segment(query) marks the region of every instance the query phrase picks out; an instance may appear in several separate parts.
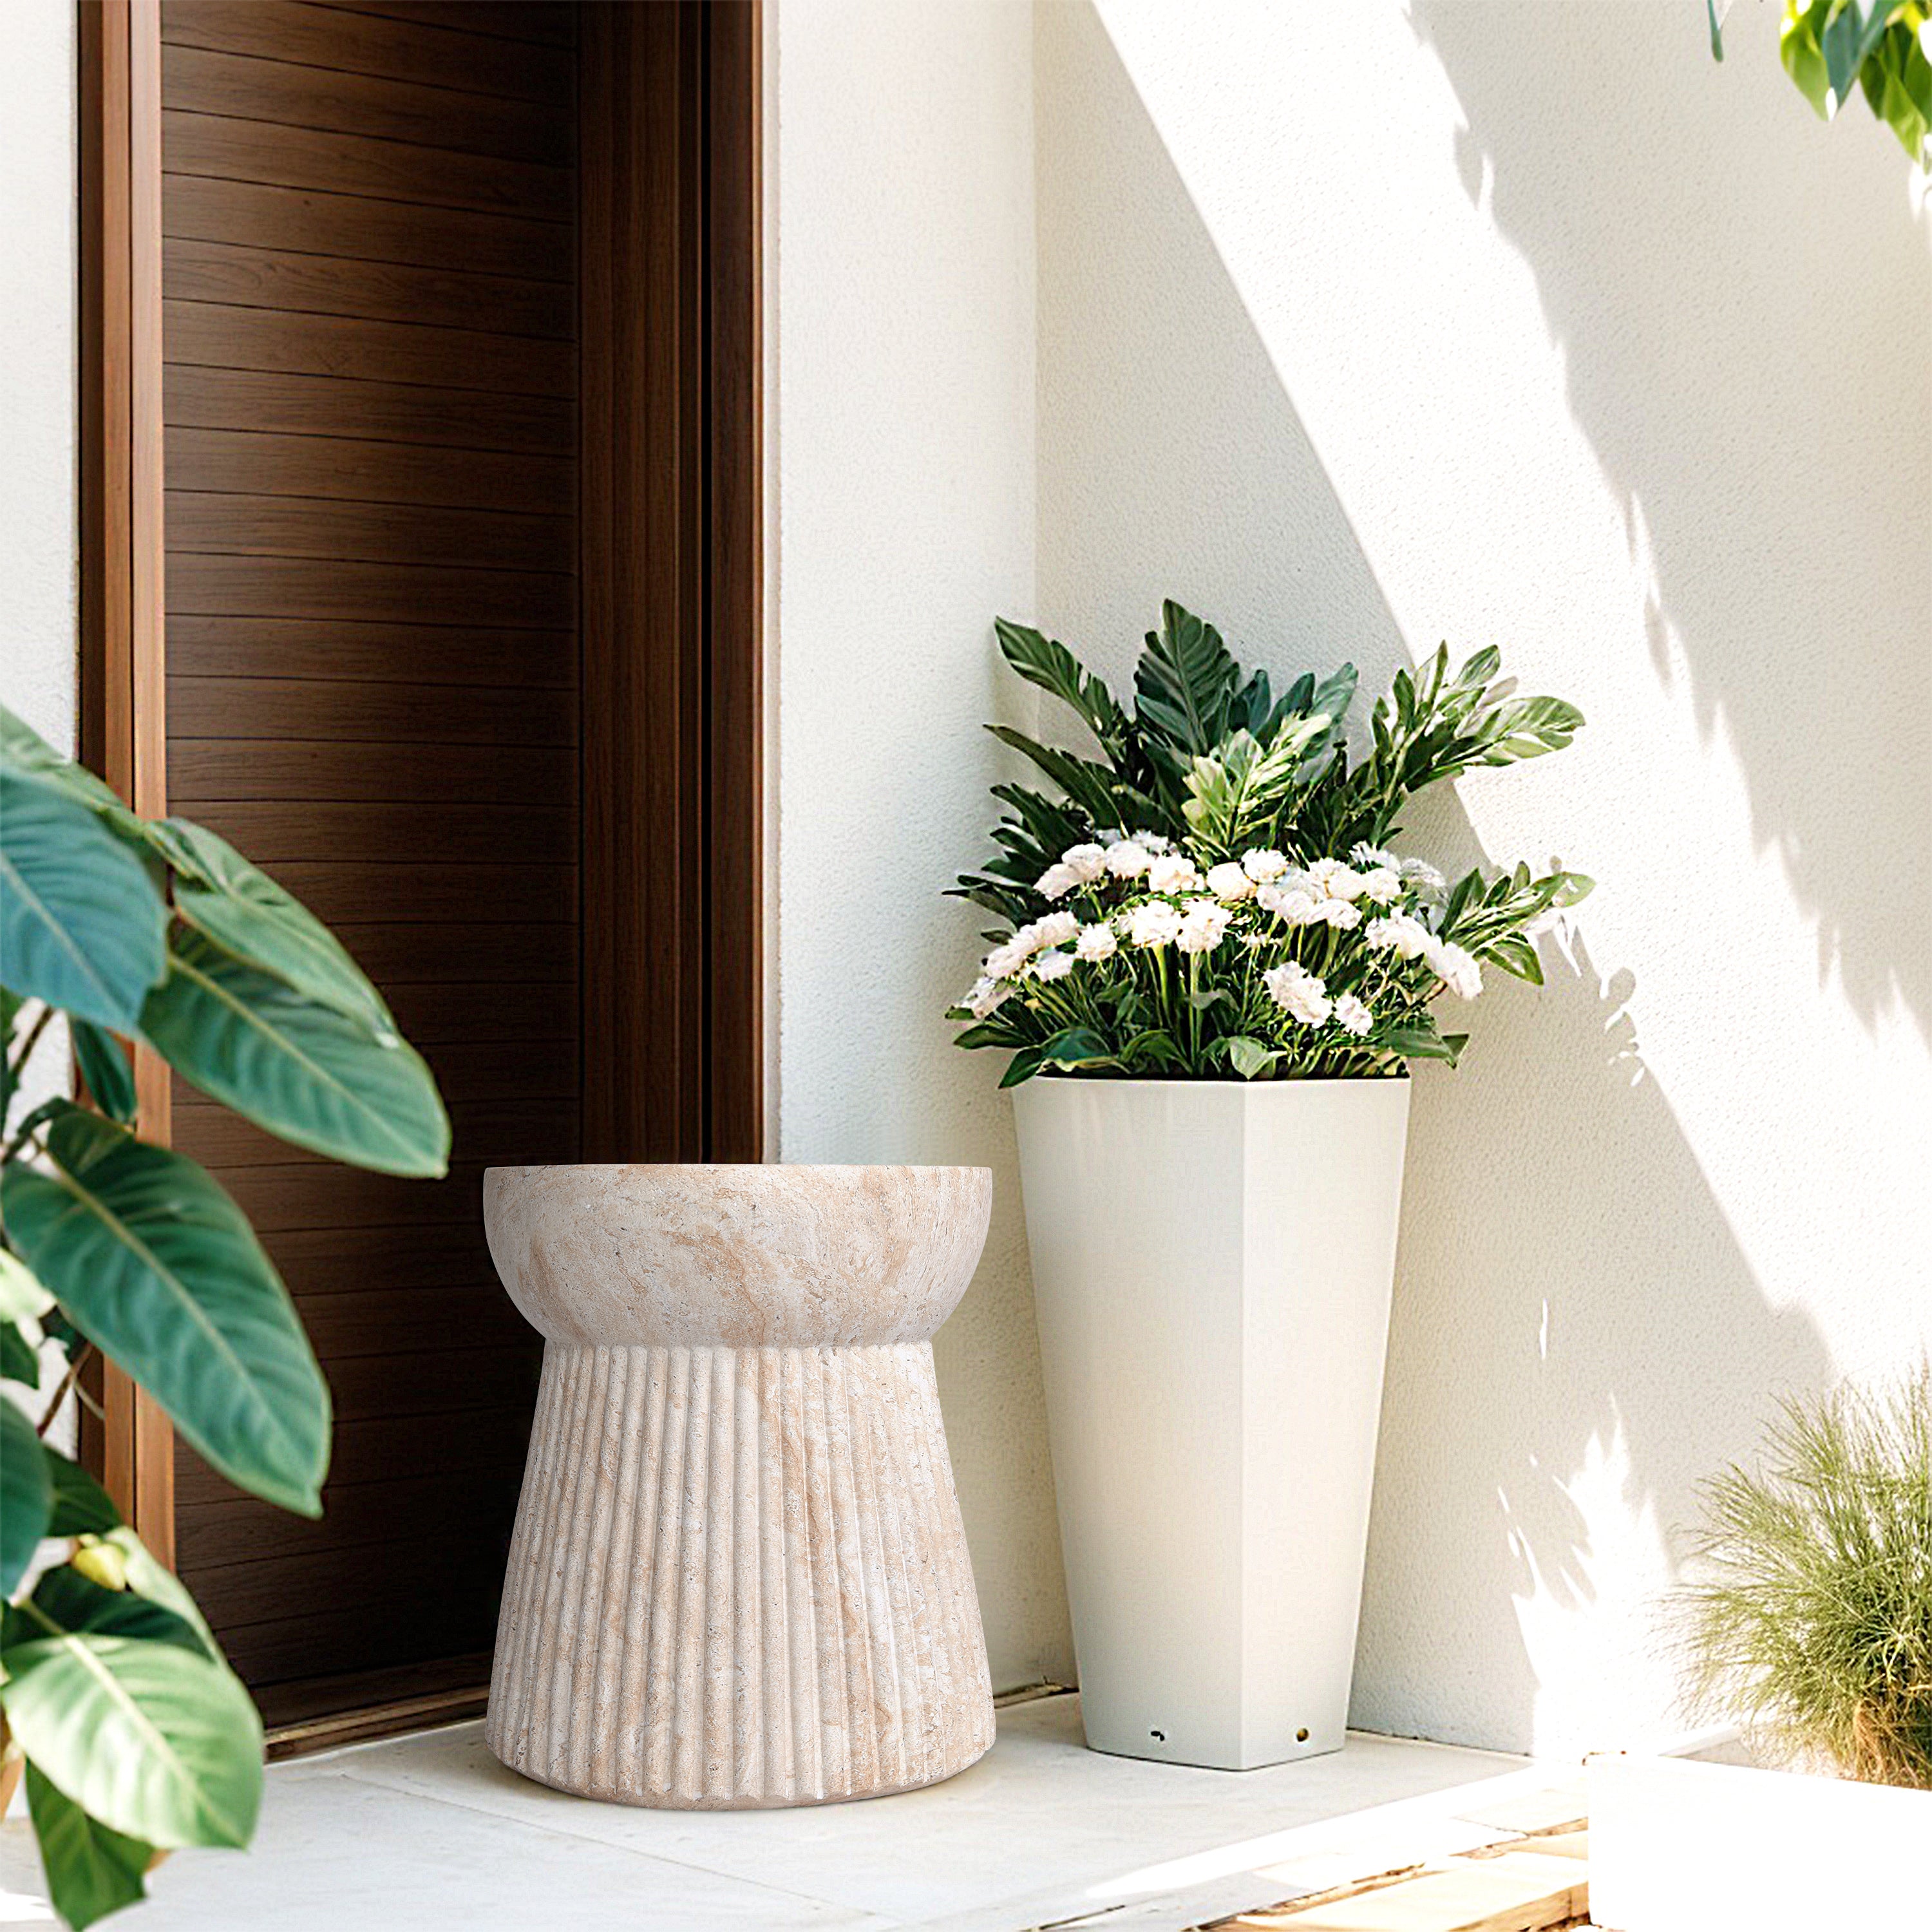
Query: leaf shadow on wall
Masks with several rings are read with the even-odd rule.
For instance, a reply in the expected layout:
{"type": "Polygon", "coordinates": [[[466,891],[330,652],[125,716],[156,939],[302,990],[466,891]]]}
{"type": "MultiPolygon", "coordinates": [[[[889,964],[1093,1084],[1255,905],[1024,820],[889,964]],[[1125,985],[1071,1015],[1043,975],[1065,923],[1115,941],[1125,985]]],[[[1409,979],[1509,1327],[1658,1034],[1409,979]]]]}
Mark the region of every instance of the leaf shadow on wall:
{"type": "Polygon", "coordinates": [[[1412,27],[1444,67],[1466,121],[1456,156],[1465,188],[1525,260],[1564,364],[1569,404],[1621,503],[1633,555],[1651,575],[1646,623],[1659,676],[1686,684],[1702,734],[1728,737],[1746,776],[1755,841],[1775,850],[1799,904],[1816,921],[1820,980],[1834,972],[1864,1023],[1901,1003],[1922,1034],[1932,1028],[1932,875],[1922,855],[1932,784],[1932,553],[1922,521],[1932,446],[1932,360],[1924,353],[1932,270],[1910,205],[1906,158],[1859,102],[1834,127],[1818,124],[1778,61],[1775,9],[1737,8],[1722,66],[1710,60],[1701,9],[1550,5],[1546,0],[1408,0],[1412,27]]]}
{"type": "MultiPolygon", "coordinates": [[[[1828,1358],[1809,1319],[1769,1306],[1631,1034],[1628,972],[1604,978],[1578,940],[1566,957],[1546,944],[1546,987],[1498,986],[1474,1012],[1474,1046],[1462,1070],[1418,1078],[1353,1720],[1363,1728],[1519,1749],[1534,1736],[1540,1686],[1525,1619],[1576,1609],[1620,1588],[1616,1551],[1594,1550],[1578,1478],[1611,1450],[1624,1472],[1617,1520],[1684,1521],[1694,1484],[1751,1431],[1771,1386],[1815,1383],[1828,1358]]],[[[1085,4],[1041,10],[1042,46],[1073,96],[1040,120],[1042,478],[1039,621],[1121,687],[1164,594],[1215,618],[1244,658],[1285,675],[1352,657],[1372,694],[1412,656],[1253,321],[1098,16],[1085,4]]],[[[1452,794],[1414,811],[1403,846],[1465,866],[1516,857],[1485,853],[1452,794]]],[[[1612,1678],[1612,1666],[1577,1670],[1576,1648],[1623,1641],[1605,1624],[1569,1644],[1571,1674],[1612,1678]]],[[[1560,758],[1512,782],[1561,784],[1560,758]]]]}

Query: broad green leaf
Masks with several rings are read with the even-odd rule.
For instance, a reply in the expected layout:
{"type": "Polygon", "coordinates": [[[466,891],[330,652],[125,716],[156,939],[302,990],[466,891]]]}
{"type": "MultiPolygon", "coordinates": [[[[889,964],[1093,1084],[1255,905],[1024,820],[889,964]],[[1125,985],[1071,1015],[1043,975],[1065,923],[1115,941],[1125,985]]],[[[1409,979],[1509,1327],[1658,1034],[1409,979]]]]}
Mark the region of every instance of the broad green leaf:
{"type": "Polygon", "coordinates": [[[1240,679],[1239,668],[1215,628],[1169,599],[1163,603],[1162,629],[1148,634],[1136,675],[1137,717],[1144,727],[1151,724],[1184,759],[1213,751],[1226,732],[1228,709],[1240,679]]]}
{"type": "Polygon", "coordinates": [[[168,1610],[197,1633],[204,1651],[216,1660],[224,1660],[220,1648],[193,1597],[177,1577],[152,1556],[131,1528],[122,1525],[104,1533],[100,1539],[118,1550],[126,1565],[129,1588],[168,1610]]]}
{"type": "Polygon", "coordinates": [[[11,1167],[0,1181],[0,1198],[11,1238],[82,1331],[152,1393],[202,1456],[238,1485],[284,1507],[315,1516],[328,1453],[328,1394],[286,1292],[238,1208],[204,1171],[182,1156],[146,1144],[100,1118],[70,1107],[57,1117],[47,1138],[52,1172],[11,1167]]]}
{"type": "Polygon", "coordinates": [[[1818,34],[1819,46],[1826,64],[1829,85],[1839,106],[1847,101],[1864,62],[1875,52],[1886,34],[1891,17],[1900,10],[1900,0],[1836,0],[1818,34]]]}
{"type": "Polygon", "coordinates": [[[1037,1073],[1044,1063],[1044,1056],[1038,1048],[1029,1048],[1016,1052],[998,1084],[1002,1090],[1021,1084],[1037,1073]]]}
{"type": "Polygon", "coordinates": [[[223,1665],[176,1643],[66,1630],[29,1604],[21,1614],[45,1634],[10,1645],[1,1655],[0,1707],[27,1756],[73,1802],[116,1832],[160,1846],[244,1846],[253,1832],[262,1790],[261,1723],[241,1682],[223,1665]]]}
{"type": "Polygon", "coordinates": [[[121,1521],[118,1510],[100,1483],[79,1464],[55,1450],[44,1450],[52,1492],[52,1510],[48,1533],[58,1538],[103,1533],[113,1529],[121,1521]]]}
{"type": "Polygon", "coordinates": [[[1424,1016],[1403,1026],[1394,1028],[1383,1036],[1379,1044],[1406,1059],[1442,1059],[1454,1064],[1466,1035],[1444,1036],[1429,1016],[1424,1016]]]}
{"type": "Polygon", "coordinates": [[[26,1766],[26,1789],[52,1905],[70,1926],[81,1929],[146,1896],[143,1879],[156,1854],[154,1846],[114,1831],[90,1816],[47,1780],[35,1763],[26,1766]]]}
{"type": "Polygon", "coordinates": [[[35,1321],[54,1306],[54,1298],[22,1262],[9,1251],[0,1248],[0,1318],[35,1321]]]}
{"type": "Polygon", "coordinates": [[[1278,1051],[1268,1048],[1261,1042],[1247,1036],[1234,1036],[1226,1042],[1226,1052],[1234,1071],[1244,1080],[1252,1080],[1267,1072],[1281,1057],[1278,1051]]]}
{"type": "MultiPolygon", "coordinates": [[[[39,1579],[29,1600],[49,1622],[65,1631],[173,1644],[203,1657],[208,1654],[195,1627],[172,1610],[131,1588],[109,1589],[82,1574],[68,1563],[50,1570],[39,1579]]],[[[45,1627],[22,1617],[10,1626],[10,1640],[24,1640],[45,1634],[45,1627]]]]}
{"type": "Polygon", "coordinates": [[[0,958],[8,987],[118,1030],[134,1030],[145,997],[164,971],[166,910],[138,855],[92,811],[52,782],[24,776],[10,768],[0,769],[0,958]]]}
{"type": "Polygon", "coordinates": [[[217,835],[187,820],[171,818],[149,826],[150,839],[178,874],[174,900],[176,912],[232,954],[248,962],[315,1001],[360,1021],[379,1035],[394,1035],[398,1029],[382,998],[334,936],[293,896],[217,835]]]}
{"type": "Polygon", "coordinates": [[[1105,683],[1097,676],[1085,672],[1069,650],[1035,629],[996,619],[995,629],[1001,652],[1009,664],[1022,678],[1060,699],[1079,716],[1110,757],[1118,761],[1126,741],[1129,726],[1124,712],[1105,683]]]}
{"type": "Polygon", "coordinates": [[[126,1055],[110,1034],[88,1022],[75,1021],[70,1029],[75,1054],[88,1093],[104,1113],[123,1124],[131,1125],[135,1119],[136,1100],[133,1070],[126,1055]]]}
{"type": "Polygon", "coordinates": [[[1516,976],[1540,986],[1545,982],[1541,964],[1533,944],[1520,935],[1510,934],[1494,940],[1480,956],[1490,959],[1516,976]]]}
{"type": "Polygon", "coordinates": [[[0,706],[0,770],[10,771],[53,784],[76,800],[137,835],[142,823],[100,778],[51,746],[18,716],[0,706]]]}
{"type": "Polygon", "coordinates": [[[46,1460],[32,1423],[14,1402],[0,1394],[0,1598],[10,1597],[27,1569],[48,1528],[52,1508],[52,1491],[46,1460]]]}
{"type": "Polygon", "coordinates": [[[36,1390],[40,1386],[38,1348],[17,1322],[0,1321],[0,1379],[10,1380],[36,1390]]]}
{"type": "Polygon", "coordinates": [[[1039,1049],[1043,1064],[1070,1066],[1111,1061],[1114,1057],[1112,1048],[1100,1035],[1089,1028],[1078,1026],[1066,1028],[1052,1036],[1039,1049]]]}
{"type": "Polygon", "coordinates": [[[403,1175],[439,1176],[446,1172],[450,1128],[433,1078],[420,1057],[392,1030],[372,1031],[368,1025],[313,1001],[224,950],[199,932],[188,930],[173,934],[165,980],[148,998],[140,1022],[144,1036],[192,1084],[282,1139],[356,1166],[403,1175]]]}

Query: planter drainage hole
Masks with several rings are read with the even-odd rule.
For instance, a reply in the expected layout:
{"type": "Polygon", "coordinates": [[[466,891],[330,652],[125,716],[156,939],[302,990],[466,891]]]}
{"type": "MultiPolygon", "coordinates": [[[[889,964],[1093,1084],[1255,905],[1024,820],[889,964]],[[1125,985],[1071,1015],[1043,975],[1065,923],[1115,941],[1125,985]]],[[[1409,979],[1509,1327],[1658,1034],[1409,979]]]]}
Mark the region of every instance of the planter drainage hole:
{"type": "Polygon", "coordinates": [[[1306,1726],[1298,1729],[1294,1736],[1298,1743],[1306,1743],[1310,1738],[1310,1731],[1306,1726]]]}
{"type": "Polygon", "coordinates": [[[1150,1730],[1149,1736],[1153,1741],[1162,1742],[1166,1742],[1165,1732],[1159,1730],[1150,1730]]]}

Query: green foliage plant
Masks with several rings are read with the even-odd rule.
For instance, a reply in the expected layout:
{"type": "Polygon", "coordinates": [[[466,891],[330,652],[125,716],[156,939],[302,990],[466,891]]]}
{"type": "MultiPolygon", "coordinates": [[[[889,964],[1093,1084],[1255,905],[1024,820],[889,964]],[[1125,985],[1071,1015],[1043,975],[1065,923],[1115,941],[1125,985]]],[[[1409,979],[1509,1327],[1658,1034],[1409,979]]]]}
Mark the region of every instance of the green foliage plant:
{"type": "Polygon", "coordinates": [[[1352,759],[1345,734],[1358,677],[1349,664],[1322,679],[1305,672],[1277,694],[1266,671],[1240,666],[1213,626],[1170,601],[1138,660],[1131,710],[1066,649],[1034,629],[1000,620],[996,633],[1008,665],[1070,709],[1099,750],[1096,758],[1042,743],[1003,725],[988,728],[1044,773],[1053,790],[1000,783],[994,854],[953,890],[1000,919],[976,982],[947,1016],[964,1024],[956,1044],[1009,1051],[1006,1086],[1048,1071],[1096,1078],[1260,1078],[1399,1076],[1415,1060],[1456,1060],[1467,1036],[1442,1031],[1430,1008],[1444,992],[1474,998],[1484,964],[1540,984],[1534,934],[1543,922],[1586,895],[1592,881],[1564,869],[1469,872],[1451,884],[1426,859],[1391,850],[1407,802],[1420,791],[1476,768],[1501,766],[1564,748],[1583,722],[1576,708],[1555,698],[1518,696],[1498,680],[1499,654],[1484,649],[1452,670],[1446,646],[1416,669],[1400,670],[1372,711],[1365,753],[1352,759]]]}
{"type": "MultiPolygon", "coordinates": [[[[1932,154],[1932,16],[1923,0],[1788,0],[1780,28],[1780,57],[1788,74],[1820,117],[1829,122],[1857,90],[1862,92],[1873,114],[1891,128],[1912,161],[1925,166],[1932,154]]],[[[1713,53],[1723,58],[1718,0],[1706,0],[1713,53]]]]}
{"type": "Polygon", "coordinates": [[[1690,1582],[1676,1598],[1690,1698],[1700,1712],[1739,1719],[1776,1757],[1820,1764],[1852,1778],[1932,1790],[1932,1370],[1874,1394],[1848,1388],[1820,1399],[1787,1400],[1754,1466],[1734,1465],[1704,1486],[1690,1582]]]}
{"type": "Polygon", "coordinates": [[[331,1438],[329,1393],[289,1294],[238,1207],[195,1162],[141,1139],[126,1042],[145,1042],[188,1082],[273,1135],[309,1151],[396,1175],[437,1176],[447,1171],[450,1127],[433,1078],[350,956],[308,910],[215,835],[184,819],[144,820],[10,712],[0,710],[0,1376],[13,1386],[0,1392],[0,1707],[8,1755],[23,1756],[30,1811],[56,1910],[80,1928],[138,1899],[156,1856],[177,1847],[246,1845],[262,1793],[261,1723],[188,1591],[143,1546],[97,1481],[45,1437],[91,1355],[110,1358],[151,1393],[196,1452],[238,1486],[300,1514],[319,1516],[331,1438]],[[92,1104],[58,1097],[27,1106],[22,1076],[61,1015],[92,1104]],[[34,1572],[46,1538],[65,1540],[64,1559],[34,1572]],[[43,1361],[64,1362],[51,1390],[41,1388],[43,1361]]]}

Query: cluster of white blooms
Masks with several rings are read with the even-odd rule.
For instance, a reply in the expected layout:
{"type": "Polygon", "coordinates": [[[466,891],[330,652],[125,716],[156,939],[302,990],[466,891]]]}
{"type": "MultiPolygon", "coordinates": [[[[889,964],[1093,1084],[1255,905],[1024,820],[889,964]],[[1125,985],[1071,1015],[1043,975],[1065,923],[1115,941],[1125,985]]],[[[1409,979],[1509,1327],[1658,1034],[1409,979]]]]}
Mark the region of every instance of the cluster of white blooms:
{"type": "MultiPolygon", "coordinates": [[[[1039,878],[1038,890],[1048,898],[1126,890],[1135,901],[1111,914],[1083,921],[1073,910],[1058,908],[1021,927],[986,956],[981,974],[962,1002],[976,1018],[986,1018],[1022,982],[1054,983],[1084,963],[1094,965],[1112,958],[1123,945],[1146,952],[1172,945],[1184,956],[1209,955],[1225,943],[1239,920],[1242,944],[1266,946],[1270,920],[1292,928],[1326,926],[1338,933],[1360,932],[1360,943],[1402,962],[1422,960],[1448,990],[1470,999],[1481,991],[1480,968],[1468,951],[1441,938],[1418,912],[1447,898],[1442,874],[1427,862],[1361,843],[1345,860],[1327,856],[1298,866],[1278,850],[1258,848],[1202,869],[1164,836],[1142,830],[1071,846],[1039,878]]],[[[1321,975],[1291,960],[1262,975],[1267,993],[1297,1022],[1314,1028],[1333,1024],[1358,1038],[1367,1036],[1376,1021],[1372,1008],[1356,993],[1330,994],[1321,975]]]]}

